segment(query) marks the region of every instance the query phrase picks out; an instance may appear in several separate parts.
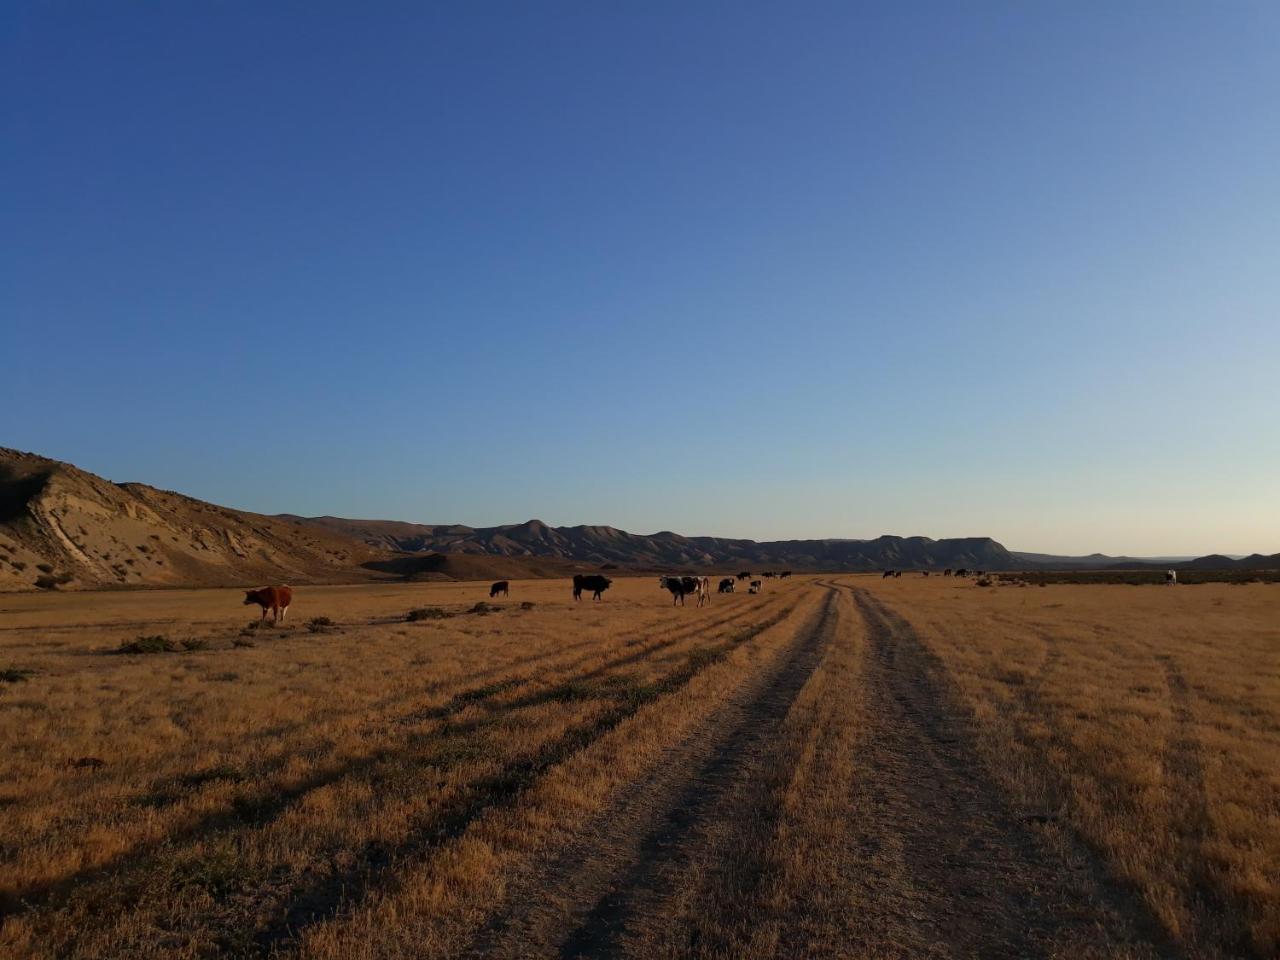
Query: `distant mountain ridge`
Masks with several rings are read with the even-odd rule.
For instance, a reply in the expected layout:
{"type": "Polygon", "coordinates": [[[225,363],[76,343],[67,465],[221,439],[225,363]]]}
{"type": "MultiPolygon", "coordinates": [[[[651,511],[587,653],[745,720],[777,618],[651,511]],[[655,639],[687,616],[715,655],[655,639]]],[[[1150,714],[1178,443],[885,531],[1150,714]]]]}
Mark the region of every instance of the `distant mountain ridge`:
{"type": "Polygon", "coordinates": [[[576,567],[587,569],[761,571],[768,569],[805,571],[940,570],[946,567],[997,570],[1144,568],[1280,569],[1280,555],[1233,558],[1216,554],[1181,563],[1158,558],[1070,557],[1012,552],[990,537],[936,539],[885,535],[866,540],[836,538],[770,541],[682,535],[669,531],[641,535],[602,525],[552,527],[538,520],[491,527],[282,515],[268,516],[223,507],[139,483],[115,483],[66,463],[0,446],[0,589],[258,585],[269,582],[332,583],[379,579],[458,579],[567,575],[576,567]]]}
{"type": "Polygon", "coordinates": [[[535,519],[524,523],[475,528],[463,526],[351,520],[333,517],[305,518],[286,516],[288,520],[312,524],[362,540],[367,545],[396,550],[566,559],[595,564],[612,564],[642,567],[769,567],[827,570],[867,570],[888,567],[939,569],[950,566],[1009,570],[1029,567],[990,537],[938,539],[885,535],[869,540],[827,539],[770,541],[682,535],[667,531],[647,535],[630,533],[610,526],[588,525],[555,528],[535,519]]]}

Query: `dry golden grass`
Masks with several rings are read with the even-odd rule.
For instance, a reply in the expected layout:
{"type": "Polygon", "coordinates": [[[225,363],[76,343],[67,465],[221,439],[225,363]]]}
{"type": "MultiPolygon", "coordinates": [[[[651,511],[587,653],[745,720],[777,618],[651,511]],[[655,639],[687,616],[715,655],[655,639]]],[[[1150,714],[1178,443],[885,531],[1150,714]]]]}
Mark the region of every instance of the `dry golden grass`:
{"type": "Polygon", "coordinates": [[[1280,586],[1211,584],[1172,587],[1072,586],[980,588],[931,580],[874,584],[876,591],[916,627],[981,725],[983,753],[1009,790],[1030,807],[1059,816],[1094,848],[1112,873],[1139,891],[1172,940],[1200,955],[1277,956],[1280,952],[1280,586]]]}
{"type": "Polygon", "coordinates": [[[466,612],[488,595],[485,583],[300,589],[287,628],[245,629],[256,613],[231,590],[0,597],[0,670],[33,671],[0,686],[0,954],[22,957],[202,957],[707,956],[1115,956],[1268,954],[1276,939],[1280,588],[1266,586],[981,588],[939,580],[797,577],[756,596],[716,597],[709,608],[676,608],[650,577],[616,580],[603,603],[572,602],[566,581],[519,581],[490,614],[466,612]],[[175,652],[123,655],[111,651],[141,635],[177,640],[175,652]],[[450,617],[404,622],[417,607],[441,607],[450,617]]]}

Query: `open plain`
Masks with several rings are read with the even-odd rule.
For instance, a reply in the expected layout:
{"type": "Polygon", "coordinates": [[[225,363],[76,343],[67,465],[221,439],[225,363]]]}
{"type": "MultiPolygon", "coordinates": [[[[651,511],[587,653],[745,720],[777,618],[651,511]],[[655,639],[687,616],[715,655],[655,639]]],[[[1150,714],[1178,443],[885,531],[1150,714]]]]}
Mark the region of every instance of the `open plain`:
{"type": "Polygon", "coordinates": [[[567,580],[513,581],[509,597],[489,603],[486,583],[300,587],[285,626],[249,627],[258,614],[233,590],[50,593],[0,596],[0,955],[19,957],[924,957],[1274,957],[1280,949],[1280,587],[1272,584],[979,586],[971,579],[842,575],[767,580],[763,594],[716,595],[707,607],[675,607],[653,578],[617,578],[600,603],[572,601],[567,580]]]}

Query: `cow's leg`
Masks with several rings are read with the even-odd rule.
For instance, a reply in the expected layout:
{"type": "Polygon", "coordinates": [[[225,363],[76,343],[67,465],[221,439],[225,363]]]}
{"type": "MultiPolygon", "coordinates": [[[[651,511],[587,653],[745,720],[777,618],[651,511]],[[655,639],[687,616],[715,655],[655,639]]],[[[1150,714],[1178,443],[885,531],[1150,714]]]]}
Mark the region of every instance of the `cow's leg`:
{"type": "Polygon", "coordinates": [[[264,605],[262,608],[262,612],[261,621],[265,621],[268,611],[268,607],[264,605]]]}
{"type": "Polygon", "coordinates": [[[288,606],[286,604],[281,610],[280,618],[282,622],[283,622],[287,615],[288,606]]]}

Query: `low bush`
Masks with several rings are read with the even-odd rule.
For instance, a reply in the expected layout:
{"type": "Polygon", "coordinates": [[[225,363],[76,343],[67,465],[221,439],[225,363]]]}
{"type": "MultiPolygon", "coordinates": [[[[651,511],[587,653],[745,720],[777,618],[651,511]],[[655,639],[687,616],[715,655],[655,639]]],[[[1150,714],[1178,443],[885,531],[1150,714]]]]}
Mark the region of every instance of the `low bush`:
{"type": "Polygon", "coordinates": [[[178,645],[167,637],[163,635],[154,635],[150,636],[139,636],[131,641],[122,641],[117,652],[124,654],[150,654],[172,652],[178,650],[178,645]]]}
{"type": "Polygon", "coordinates": [[[308,630],[312,633],[326,633],[335,625],[333,620],[327,616],[313,617],[308,621],[307,626],[308,630]]]}
{"type": "Polygon", "coordinates": [[[0,670],[0,682],[13,683],[26,682],[29,677],[35,674],[35,670],[27,668],[6,668],[0,670]]]}
{"type": "Polygon", "coordinates": [[[427,620],[435,620],[448,618],[454,615],[438,607],[426,607],[424,608],[416,608],[408,612],[406,620],[410,622],[415,622],[427,620]]]}

